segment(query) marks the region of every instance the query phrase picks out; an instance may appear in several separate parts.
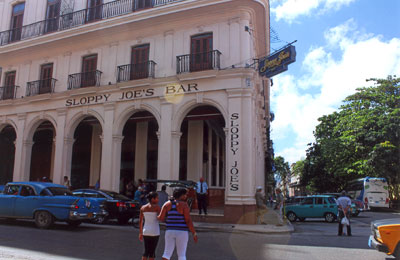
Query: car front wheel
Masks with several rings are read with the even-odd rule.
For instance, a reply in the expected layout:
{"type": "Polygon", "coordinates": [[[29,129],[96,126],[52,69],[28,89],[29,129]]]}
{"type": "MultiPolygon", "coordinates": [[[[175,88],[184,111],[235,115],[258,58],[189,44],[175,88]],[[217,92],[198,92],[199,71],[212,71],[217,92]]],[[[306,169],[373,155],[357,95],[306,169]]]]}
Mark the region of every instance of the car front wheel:
{"type": "Polygon", "coordinates": [[[287,217],[290,222],[295,222],[297,218],[297,215],[293,212],[288,212],[287,217]]]}
{"type": "Polygon", "coordinates": [[[335,220],[335,215],[332,213],[329,212],[325,214],[325,220],[330,223],[334,222],[335,220]]]}
{"type": "Polygon", "coordinates": [[[47,229],[52,226],[54,222],[54,218],[49,212],[45,211],[39,211],[35,213],[35,223],[38,228],[43,229],[47,229]]]}

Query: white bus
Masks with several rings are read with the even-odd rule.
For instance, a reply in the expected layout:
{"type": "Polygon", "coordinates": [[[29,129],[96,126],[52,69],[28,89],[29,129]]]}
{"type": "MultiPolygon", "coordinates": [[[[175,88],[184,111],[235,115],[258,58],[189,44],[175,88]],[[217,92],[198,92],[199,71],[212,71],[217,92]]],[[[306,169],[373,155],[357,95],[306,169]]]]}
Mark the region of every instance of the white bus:
{"type": "Polygon", "coordinates": [[[347,191],[350,197],[357,200],[363,201],[365,209],[384,208],[389,208],[389,199],[388,184],[385,178],[364,177],[366,178],[361,178],[353,181],[349,183],[347,187],[347,191]]]}

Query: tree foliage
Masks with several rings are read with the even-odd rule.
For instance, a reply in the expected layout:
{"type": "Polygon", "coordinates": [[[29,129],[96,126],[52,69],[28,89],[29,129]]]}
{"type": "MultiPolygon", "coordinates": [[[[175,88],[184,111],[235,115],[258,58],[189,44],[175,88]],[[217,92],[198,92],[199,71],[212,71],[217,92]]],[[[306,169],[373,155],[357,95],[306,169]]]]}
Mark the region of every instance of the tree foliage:
{"type": "Polygon", "coordinates": [[[315,143],[311,144],[307,151],[307,156],[302,174],[302,183],[315,192],[336,192],[344,188],[348,182],[356,178],[368,176],[375,177],[385,177],[389,183],[391,197],[399,199],[400,167],[400,82],[398,78],[390,76],[386,79],[369,79],[374,82],[374,86],[357,89],[356,93],[346,98],[339,111],[319,118],[319,124],[314,131],[315,143]]]}
{"type": "Polygon", "coordinates": [[[287,183],[287,179],[290,175],[290,170],[289,163],[285,161],[284,157],[278,156],[274,158],[275,172],[276,176],[277,174],[278,176],[282,182],[284,188],[285,188],[287,183]]]}

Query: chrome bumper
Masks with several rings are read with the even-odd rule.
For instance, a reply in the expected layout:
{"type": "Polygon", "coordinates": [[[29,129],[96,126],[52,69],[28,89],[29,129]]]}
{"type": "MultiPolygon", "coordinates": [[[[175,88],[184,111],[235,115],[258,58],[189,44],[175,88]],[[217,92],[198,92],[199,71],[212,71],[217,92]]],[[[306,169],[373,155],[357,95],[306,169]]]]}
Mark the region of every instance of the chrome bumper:
{"type": "Polygon", "coordinates": [[[386,245],[383,244],[376,240],[373,235],[370,235],[368,244],[370,248],[372,248],[376,249],[381,252],[388,253],[389,251],[386,245]]]}
{"type": "Polygon", "coordinates": [[[81,213],[74,211],[70,211],[69,218],[71,220],[92,220],[101,217],[107,216],[108,214],[108,212],[104,210],[103,210],[99,212],[97,212],[81,213]]]}

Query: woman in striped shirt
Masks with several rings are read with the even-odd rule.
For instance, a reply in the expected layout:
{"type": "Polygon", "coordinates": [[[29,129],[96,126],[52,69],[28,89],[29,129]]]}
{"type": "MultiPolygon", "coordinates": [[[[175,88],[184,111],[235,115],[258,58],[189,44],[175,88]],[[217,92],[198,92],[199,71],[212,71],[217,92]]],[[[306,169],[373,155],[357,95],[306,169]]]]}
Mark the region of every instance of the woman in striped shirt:
{"type": "Polygon", "coordinates": [[[163,256],[163,260],[169,260],[173,253],[176,244],[178,260],[186,260],[186,250],[189,236],[188,231],[189,231],[193,234],[193,238],[196,243],[198,239],[192,221],[190,217],[190,211],[188,206],[186,202],[186,196],[187,190],[183,188],[179,188],[174,190],[173,195],[173,199],[165,203],[162,208],[158,220],[166,222],[165,243],[165,247],[163,256]]]}

